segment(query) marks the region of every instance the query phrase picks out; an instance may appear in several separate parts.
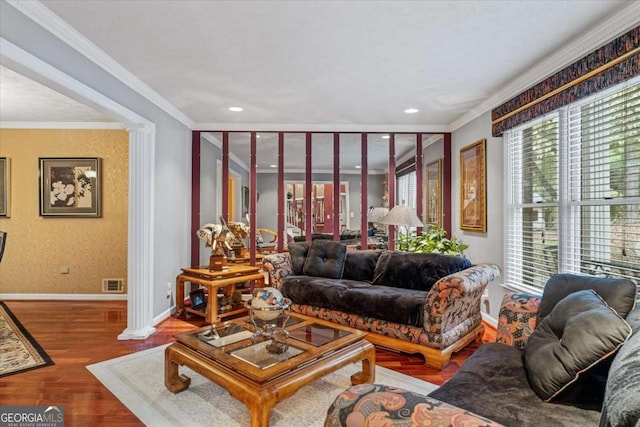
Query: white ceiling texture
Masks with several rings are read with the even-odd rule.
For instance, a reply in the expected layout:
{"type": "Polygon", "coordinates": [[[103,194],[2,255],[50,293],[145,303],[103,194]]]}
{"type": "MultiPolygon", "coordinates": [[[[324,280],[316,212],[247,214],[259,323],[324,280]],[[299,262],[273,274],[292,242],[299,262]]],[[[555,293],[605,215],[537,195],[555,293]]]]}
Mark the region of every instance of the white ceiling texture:
{"type": "MultiPolygon", "coordinates": [[[[109,1],[46,0],[39,2],[143,82],[138,88],[150,98],[163,99],[186,116],[186,124],[195,129],[246,130],[449,132],[597,47],[580,42],[593,30],[628,13],[638,13],[638,2],[608,0],[534,1],[196,1],[147,0],[109,1]],[[404,112],[408,107],[419,110],[412,115],[404,112]],[[244,108],[241,113],[228,110],[235,106],[244,108]]],[[[34,85],[8,68],[1,67],[0,122],[110,121],[99,113],[82,110],[76,102],[65,102],[43,87],[44,95],[38,95],[34,85]],[[45,108],[50,101],[56,108],[45,108]]]]}

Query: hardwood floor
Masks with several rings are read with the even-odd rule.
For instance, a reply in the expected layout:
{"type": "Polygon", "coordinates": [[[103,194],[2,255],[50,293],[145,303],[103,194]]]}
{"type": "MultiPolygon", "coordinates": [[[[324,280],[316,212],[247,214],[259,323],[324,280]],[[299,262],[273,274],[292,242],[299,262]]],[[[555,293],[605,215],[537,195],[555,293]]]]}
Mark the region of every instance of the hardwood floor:
{"type": "MultiPolygon", "coordinates": [[[[0,379],[0,405],[42,405],[63,406],[65,413],[65,426],[140,426],[144,425],[86,369],[87,365],[172,342],[174,334],[194,329],[203,324],[199,318],[193,317],[187,321],[169,318],[157,326],[157,332],[144,341],[118,341],[117,337],[126,327],[126,301],[4,301],[9,308],[54,361],[55,365],[10,376],[0,379]]],[[[451,377],[462,363],[476,350],[478,344],[472,344],[453,356],[450,364],[441,372],[424,366],[422,357],[417,355],[406,355],[377,348],[376,355],[378,365],[436,384],[441,384],[451,377]]],[[[485,341],[495,341],[495,330],[486,325],[485,341]]]]}

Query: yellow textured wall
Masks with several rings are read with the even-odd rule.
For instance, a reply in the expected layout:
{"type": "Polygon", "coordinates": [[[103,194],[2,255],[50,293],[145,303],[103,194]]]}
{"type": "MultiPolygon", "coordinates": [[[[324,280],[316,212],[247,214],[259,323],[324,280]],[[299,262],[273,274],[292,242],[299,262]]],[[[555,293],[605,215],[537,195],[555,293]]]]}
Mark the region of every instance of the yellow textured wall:
{"type": "Polygon", "coordinates": [[[4,256],[0,265],[0,293],[91,294],[102,293],[102,278],[124,278],[126,291],[127,262],[128,174],[128,133],[123,130],[46,130],[0,129],[0,157],[11,158],[11,205],[9,218],[0,217],[0,230],[8,232],[4,256]],[[39,157],[99,157],[101,161],[101,218],[39,217],[39,157]],[[68,267],[69,274],[61,274],[62,267],[68,267]]]}

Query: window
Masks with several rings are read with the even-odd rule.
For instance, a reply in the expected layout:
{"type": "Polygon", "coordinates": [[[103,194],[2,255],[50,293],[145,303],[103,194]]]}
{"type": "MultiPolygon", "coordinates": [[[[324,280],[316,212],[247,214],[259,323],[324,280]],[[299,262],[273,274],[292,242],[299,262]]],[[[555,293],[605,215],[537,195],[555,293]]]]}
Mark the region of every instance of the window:
{"type": "Polygon", "coordinates": [[[410,207],[415,210],[417,205],[416,200],[416,174],[415,169],[410,172],[397,177],[396,205],[406,205],[410,207]]]}
{"type": "Polygon", "coordinates": [[[624,277],[634,280],[638,285],[640,276],[640,87],[639,78],[559,110],[548,116],[505,133],[505,164],[507,207],[505,276],[508,284],[542,288],[550,276],[559,272],[592,274],[597,276],[624,277]]]}

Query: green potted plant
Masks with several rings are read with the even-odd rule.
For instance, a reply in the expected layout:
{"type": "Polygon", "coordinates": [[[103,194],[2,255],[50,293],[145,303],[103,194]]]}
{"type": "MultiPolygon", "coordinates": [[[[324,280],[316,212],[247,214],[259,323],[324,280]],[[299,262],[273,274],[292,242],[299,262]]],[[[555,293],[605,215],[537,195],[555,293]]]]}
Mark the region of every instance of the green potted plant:
{"type": "Polygon", "coordinates": [[[399,251],[426,253],[437,253],[451,255],[464,256],[464,250],[468,248],[468,245],[463,243],[455,237],[447,238],[447,231],[440,227],[430,225],[424,230],[422,235],[417,236],[415,231],[410,231],[404,234],[400,234],[397,247],[399,251]]]}

